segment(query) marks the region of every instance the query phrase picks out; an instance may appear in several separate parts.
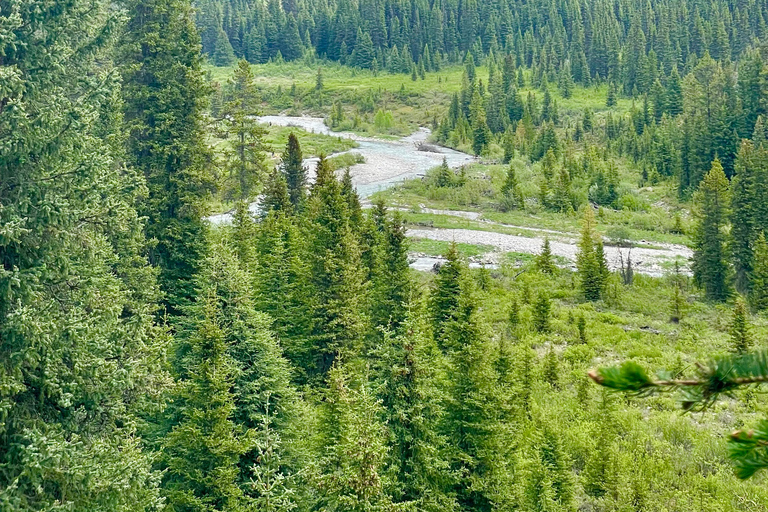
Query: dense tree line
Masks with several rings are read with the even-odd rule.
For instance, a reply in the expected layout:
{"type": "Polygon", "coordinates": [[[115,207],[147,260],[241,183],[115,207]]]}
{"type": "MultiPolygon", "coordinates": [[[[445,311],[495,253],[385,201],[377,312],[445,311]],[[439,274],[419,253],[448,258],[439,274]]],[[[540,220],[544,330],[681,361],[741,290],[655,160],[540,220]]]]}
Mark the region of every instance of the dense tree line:
{"type": "Polygon", "coordinates": [[[196,5],[204,52],[218,65],[232,64],[236,55],[257,64],[281,56],[289,61],[301,57],[305,49],[313,49],[317,55],[354,66],[410,73],[414,64],[422,63],[429,70],[445,61],[458,62],[470,51],[478,61],[490,53],[512,53],[518,65],[534,67],[551,78],[566,68],[578,84],[594,80],[608,80],[620,84],[627,94],[650,92],[658,73],[669,74],[676,67],[687,67],[708,52],[717,60],[738,60],[754,41],[765,37],[767,4],[759,0],[720,0],[713,2],[644,2],[640,1],[562,2],[480,2],[473,0],[335,0],[324,2],[304,0],[271,0],[267,2],[242,0],[199,0],[196,5]]]}
{"type": "MultiPolygon", "coordinates": [[[[642,469],[680,473],[661,453],[657,432],[633,433],[621,423],[611,397],[591,401],[584,376],[569,378],[562,366],[591,359],[586,319],[566,319],[556,293],[587,304],[607,299],[609,274],[592,207],[586,207],[576,275],[556,267],[548,240],[529,273],[510,284],[471,270],[454,243],[433,275],[415,278],[408,267],[408,241],[403,217],[379,201],[364,211],[348,171],[339,177],[322,155],[311,181],[297,137],[290,136],[277,167],[264,164],[262,129],[256,124],[252,70],[243,60],[235,71],[222,109],[230,138],[224,157],[227,180],[218,180],[206,138],[206,87],[193,7],[185,0],[64,1],[0,3],[0,348],[0,510],[210,511],[571,510],[586,501],[613,509],[680,500],[704,510],[722,506],[726,497],[688,499],[721,475],[689,475],[679,489],[647,477],[627,453],[643,457],[642,469]],[[224,193],[238,204],[231,225],[214,229],[204,220],[209,200],[223,182],[224,193]],[[496,301],[504,311],[503,332],[494,332],[483,309],[496,301]],[[570,352],[558,354],[552,333],[568,338],[570,352]],[[255,215],[247,202],[259,191],[262,197],[255,215]],[[578,422],[580,440],[567,428],[578,422]]],[[[760,207],[765,167],[764,119],[756,114],[753,138],[740,145],[731,185],[718,159],[703,179],[695,273],[710,298],[723,299],[731,282],[730,269],[717,269],[730,245],[738,255],[736,272],[756,309],[768,301],[768,250],[760,207]],[[739,218],[743,229],[727,231],[739,218]]],[[[499,96],[489,103],[469,52],[463,91],[453,99],[451,122],[468,124],[478,151],[520,113],[518,128],[535,117],[541,129],[529,139],[544,170],[542,202],[559,211],[577,210],[567,171],[562,171],[556,102],[545,97],[540,111],[508,94],[519,73],[512,63],[487,83],[499,96]]],[[[430,13],[461,21],[461,39],[446,48],[447,35],[434,42],[434,56],[478,47],[478,60],[509,38],[513,12],[499,6],[502,28],[477,21],[490,11],[471,1],[452,9],[447,2],[422,11],[411,5],[415,21],[430,13]]],[[[381,34],[355,24],[356,15],[324,5],[313,21],[349,20],[357,38],[351,55],[386,62],[382,37],[416,26],[393,4],[358,19],[383,20],[381,34]]],[[[289,1],[252,12],[273,12],[287,35],[303,29],[309,6],[289,1]]],[[[730,327],[734,351],[747,359],[752,341],[746,303],[739,302],[730,327]]],[[[594,197],[613,202],[612,174],[607,162],[594,152],[585,156],[583,166],[595,165],[594,197]]],[[[747,451],[734,457],[744,478],[756,472],[750,434],[734,434],[747,451]]],[[[510,208],[523,202],[513,165],[503,187],[510,208]]],[[[726,21],[725,12],[694,10],[694,27],[726,21]]],[[[437,174],[440,187],[458,187],[467,181],[444,165],[437,174]]],[[[217,24],[214,54],[231,54],[232,38],[217,24]]],[[[556,42],[534,21],[520,38],[556,42]]],[[[401,53],[424,64],[429,52],[409,54],[403,42],[401,53]]],[[[336,34],[335,30],[308,28],[307,46],[315,33],[336,34]]],[[[556,8],[534,19],[563,19],[556,8]]],[[[343,48],[347,41],[333,39],[326,48],[343,48]]]]}

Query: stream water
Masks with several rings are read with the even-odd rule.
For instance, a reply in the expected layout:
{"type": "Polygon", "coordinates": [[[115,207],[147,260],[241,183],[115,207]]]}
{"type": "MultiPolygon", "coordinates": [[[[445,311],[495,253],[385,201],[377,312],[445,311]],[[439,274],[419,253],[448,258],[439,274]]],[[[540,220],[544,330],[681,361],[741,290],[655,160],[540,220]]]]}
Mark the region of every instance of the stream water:
{"type": "MultiPolygon", "coordinates": [[[[264,116],[259,119],[263,124],[294,127],[309,132],[335,136],[356,141],[359,146],[347,152],[361,154],[366,162],[350,167],[353,183],[362,199],[366,198],[378,191],[391,187],[407,179],[423,176],[426,171],[440,165],[444,158],[450,167],[455,168],[475,161],[475,157],[458,151],[426,143],[431,131],[422,127],[412,135],[396,140],[388,140],[366,137],[349,132],[332,132],[324,123],[324,119],[313,117],[264,116]]],[[[207,217],[212,224],[229,224],[232,219],[231,211],[207,217]]],[[[304,160],[310,182],[314,180],[317,157],[304,160]]],[[[252,211],[256,210],[256,204],[251,204],[252,211]]]]}

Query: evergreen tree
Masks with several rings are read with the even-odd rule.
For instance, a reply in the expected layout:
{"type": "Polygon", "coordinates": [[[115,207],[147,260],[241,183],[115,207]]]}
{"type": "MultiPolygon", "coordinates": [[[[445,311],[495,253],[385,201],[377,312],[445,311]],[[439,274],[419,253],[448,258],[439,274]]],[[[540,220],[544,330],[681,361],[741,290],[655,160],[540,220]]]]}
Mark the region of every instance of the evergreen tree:
{"type": "Polygon", "coordinates": [[[281,159],[281,168],[286,180],[291,203],[295,210],[299,211],[302,207],[304,203],[306,195],[306,184],[307,182],[306,169],[303,165],[303,156],[299,141],[297,137],[294,133],[290,133],[286,147],[281,159]]]}
{"type": "Polygon", "coordinates": [[[459,253],[456,244],[452,243],[445,257],[447,261],[440,266],[435,282],[435,286],[432,292],[430,305],[434,336],[440,348],[445,351],[458,349],[465,334],[476,305],[472,296],[471,283],[467,276],[468,270],[459,253]]]}
{"type": "Polygon", "coordinates": [[[606,102],[606,106],[610,108],[615,106],[617,102],[617,94],[616,85],[612,82],[608,85],[608,90],[606,102]]]}
{"type": "Polygon", "coordinates": [[[214,66],[227,67],[233,64],[236,60],[235,54],[231,43],[226,33],[220,28],[216,36],[216,37],[213,55],[212,56],[214,66]]]}
{"type": "Polygon", "coordinates": [[[573,479],[569,470],[570,461],[563,449],[559,434],[549,427],[545,427],[544,431],[538,435],[534,465],[532,473],[527,483],[526,496],[527,510],[544,511],[569,511],[573,509],[573,479]]]}
{"type": "Polygon", "coordinates": [[[751,348],[752,342],[751,330],[749,324],[747,307],[746,302],[741,296],[736,299],[732,320],[730,325],[731,345],[732,350],[740,354],[746,353],[751,348]]]}
{"type": "Polygon", "coordinates": [[[463,477],[456,480],[453,491],[462,510],[489,510],[495,497],[493,482],[503,478],[501,463],[504,452],[500,439],[497,411],[499,403],[496,387],[496,376],[488,354],[488,348],[482,338],[472,312],[463,324],[455,326],[462,331],[451,355],[450,371],[453,376],[445,421],[445,430],[450,442],[449,458],[452,470],[463,477]]]}
{"type": "Polygon", "coordinates": [[[548,383],[553,389],[559,389],[560,387],[559,364],[557,355],[554,350],[554,347],[550,345],[550,347],[545,358],[542,372],[544,381],[548,383]]]}
{"type": "Polygon", "coordinates": [[[248,199],[254,196],[265,177],[266,171],[263,139],[265,131],[260,125],[257,118],[259,114],[258,104],[259,100],[250,64],[246,60],[240,59],[229,83],[230,92],[232,97],[225,105],[223,110],[225,127],[230,142],[228,151],[225,153],[226,163],[230,179],[234,180],[231,195],[241,199],[248,199]]]}
{"type": "Polygon", "coordinates": [[[265,182],[264,191],[260,203],[260,208],[262,216],[266,216],[272,211],[281,211],[290,214],[294,208],[292,204],[284,174],[275,166],[265,182]]]}
{"type": "Polygon", "coordinates": [[[191,287],[191,277],[197,273],[206,252],[204,216],[206,212],[205,198],[213,189],[213,179],[206,170],[210,151],[205,147],[202,115],[208,91],[204,83],[199,54],[199,39],[192,20],[192,10],[188,3],[180,0],[125,1],[128,20],[121,43],[122,91],[126,128],[129,135],[127,142],[127,163],[145,174],[148,191],[147,199],[141,204],[140,213],[147,218],[146,237],[157,241],[148,248],[149,261],[160,269],[159,283],[164,294],[164,304],[168,313],[178,316],[181,307],[195,295],[191,287]]]}
{"type": "Polygon", "coordinates": [[[135,209],[146,189],[140,172],[125,167],[119,84],[109,55],[120,16],[107,2],[73,1],[42,4],[36,1],[5,2],[0,9],[0,217],[3,234],[0,238],[0,387],[0,509],[19,511],[60,510],[106,510],[123,512],[154,509],[161,500],[151,455],[145,451],[149,428],[142,418],[161,410],[169,382],[165,364],[166,336],[151,325],[158,297],[155,274],[143,256],[143,224],[135,209]]]}
{"type": "Polygon", "coordinates": [[[367,382],[348,372],[347,368],[337,362],[329,371],[328,384],[320,427],[324,451],[320,466],[320,505],[323,510],[357,512],[380,511],[388,510],[390,499],[385,492],[384,466],[387,456],[386,436],[384,426],[381,422],[381,404],[372,393],[367,382]]]}
{"type": "Polygon", "coordinates": [[[521,189],[517,180],[516,173],[515,164],[513,163],[509,165],[506,178],[501,190],[503,197],[503,203],[506,209],[522,209],[524,206],[524,201],[521,189]]]}
{"type": "Polygon", "coordinates": [[[724,231],[726,221],[729,190],[728,181],[718,160],[714,160],[710,171],[705,177],[696,196],[696,202],[697,224],[694,235],[694,244],[693,271],[696,282],[704,289],[707,299],[717,301],[725,301],[729,294],[728,277],[729,271],[726,256],[726,235],[724,231]]]}
{"type": "Polygon", "coordinates": [[[581,344],[586,344],[587,342],[586,321],[583,315],[578,317],[577,323],[578,339],[581,344]]]}
{"type": "Polygon", "coordinates": [[[386,333],[382,344],[374,352],[378,377],[380,381],[380,394],[388,429],[390,450],[388,460],[389,473],[393,475],[391,485],[393,501],[399,506],[417,508],[421,510],[456,510],[456,504],[450,488],[452,480],[446,455],[447,439],[440,429],[440,423],[445,413],[443,387],[448,385],[445,374],[445,363],[436,345],[429,335],[428,320],[424,314],[422,304],[415,304],[404,323],[403,334],[395,336],[390,332],[386,333]]]}
{"type": "Polygon", "coordinates": [[[388,218],[382,204],[381,213],[381,219],[378,224],[382,236],[379,240],[380,256],[380,271],[374,278],[375,295],[373,302],[372,318],[375,326],[387,326],[396,331],[405,320],[412,287],[408,259],[408,251],[409,245],[404,221],[400,213],[396,212],[388,218]]]}
{"type": "Polygon", "coordinates": [[[600,300],[608,277],[608,271],[604,255],[602,242],[594,228],[595,224],[594,212],[588,205],[585,210],[582,233],[576,262],[580,280],[581,291],[586,299],[590,301],[600,300]]]}
{"type": "Polygon", "coordinates": [[[743,141],[735,163],[735,175],[731,184],[732,195],[731,200],[731,240],[730,247],[735,269],[735,283],[737,290],[743,293],[749,293],[754,256],[753,252],[754,245],[759,233],[768,228],[768,222],[765,217],[768,212],[765,202],[768,198],[764,190],[768,183],[768,148],[761,144],[756,146],[748,141],[743,141]]]}
{"type": "Polygon", "coordinates": [[[217,312],[212,297],[204,297],[203,316],[198,319],[195,334],[190,340],[191,352],[184,362],[184,372],[191,377],[181,385],[177,398],[183,402],[180,421],[163,440],[164,459],[167,467],[163,483],[164,492],[173,510],[215,510],[228,511],[244,509],[245,499],[238,482],[238,464],[241,458],[252,446],[251,432],[242,432],[233,421],[235,406],[232,393],[234,365],[229,354],[224,332],[218,324],[217,312]]]}
{"type": "Polygon", "coordinates": [[[768,244],[766,241],[764,233],[761,232],[755,243],[753,263],[750,284],[750,293],[749,297],[750,303],[754,309],[761,311],[768,308],[768,244]]]}
{"type": "Polygon", "coordinates": [[[361,28],[358,28],[356,43],[352,56],[352,65],[365,69],[371,69],[375,58],[375,52],[373,42],[369,33],[367,32],[363,32],[361,28]]]}
{"type": "Polygon", "coordinates": [[[343,194],[341,184],[336,179],[327,161],[321,156],[316,172],[316,180],[312,187],[305,214],[310,266],[317,305],[314,311],[315,317],[313,338],[314,342],[314,372],[323,375],[328,371],[337,355],[342,353],[347,357],[352,357],[359,352],[363,334],[367,328],[368,318],[364,313],[367,303],[368,287],[365,281],[365,269],[361,263],[361,250],[359,240],[351,223],[350,201],[343,194]]]}
{"type": "Polygon", "coordinates": [[[554,263],[550,246],[549,238],[545,236],[543,243],[541,253],[536,258],[536,266],[539,271],[546,274],[554,274],[556,270],[556,267],[554,263]]]}
{"type": "Polygon", "coordinates": [[[547,333],[550,329],[550,319],[551,305],[549,297],[545,292],[540,292],[533,306],[533,317],[532,319],[534,330],[539,333],[547,333]]]}

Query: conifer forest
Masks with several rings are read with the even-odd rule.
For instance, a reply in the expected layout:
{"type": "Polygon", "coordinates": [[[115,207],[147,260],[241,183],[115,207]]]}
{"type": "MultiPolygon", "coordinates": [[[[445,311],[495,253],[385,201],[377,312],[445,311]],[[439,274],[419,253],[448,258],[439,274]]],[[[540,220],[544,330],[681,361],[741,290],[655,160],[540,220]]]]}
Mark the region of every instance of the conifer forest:
{"type": "Polygon", "coordinates": [[[768,512],[768,0],[0,0],[0,512],[768,512]]]}

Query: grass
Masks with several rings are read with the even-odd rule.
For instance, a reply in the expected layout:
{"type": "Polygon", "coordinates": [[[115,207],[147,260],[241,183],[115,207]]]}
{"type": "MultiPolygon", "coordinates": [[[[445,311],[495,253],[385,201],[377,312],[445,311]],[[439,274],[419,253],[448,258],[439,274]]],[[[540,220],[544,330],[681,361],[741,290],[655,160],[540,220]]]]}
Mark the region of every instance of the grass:
{"type": "MultiPolygon", "coordinates": [[[[429,239],[412,238],[410,244],[410,252],[420,253],[432,256],[442,256],[446,254],[451,246],[450,242],[427,240],[429,239]]],[[[495,248],[491,246],[457,243],[456,246],[460,254],[467,258],[479,256],[495,251],[495,248]]]]}
{"type": "Polygon", "coordinates": [[[358,143],[350,139],[322,134],[308,132],[300,128],[292,127],[283,127],[274,125],[269,127],[264,142],[276,153],[281,153],[285,148],[289,134],[294,133],[297,137],[301,146],[304,158],[318,156],[321,154],[330,155],[350,150],[354,148],[358,147],[358,143]]]}
{"type": "MultiPolygon", "coordinates": [[[[383,71],[377,73],[343,66],[335,62],[302,60],[288,63],[271,63],[252,65],[258,87],[262,92],[264,113],[272,114],[283,113],[328,116],[334,102],[341,102],[349,120],[337,128],[367,135],[408,135],[421,126],[430,126],[446,114],[452,94],[460,92],[464,67],[456,64],[445,67],[439,71],[425,73],[425,79],[412,80],[410,74],[393,74],[383,71]],[[379,109],[391,112],[394,124],[388,129],[383,131],[374,128],[374,116],[379,109]],[[322,69],[323,89],[319,93],[315,89],[318,68],[322,69]],[[290,92],[295,88],[295,95],[290,92]]],[[[575,86],[571,98],[563,98],[557,88],[550,86],[550,92],[558,104],[560,115],[567,116],[582,112],[588,108],[594,111],[596,120],[609,111],[618,114],[630,112],[632,103],[628,99],[620,98],[614,107],[606,108],[607,84],[588,87],[575,86]]],[[[208,65],[204,68],[212,81],[226,84],[235,67],[216,67],[208,65]]],[[[524,100],[532,92],[540,103],[543,91],[525,86],[519,91],[524,100]]],[[[488,66],[477,66],[477,76],[487,84],[488,66]]]]}
{"type": "Polygon", "coordinates": [[[365,163],[365,159],[362,154],[351,152],[353,153],[345,153],[328,159],[328,161],[334,171],[351,167],[357,164],[365,163]]]}
{"type": "MultiPolygon", "coordinates": [[[[508,166],[475,164],[466,168],[468,180],[462,187],[435,187],[430,181],[431,170],[426,180],[417,179],[409,180],[396,187],[375,194],[373,199],[382,199],[388,204],[406,208],[412,211],[405,216],[408,222],[417,225],[427,225],[435,227],[473,229],[533,237],[542,235],[538,230],[552,230],[562,233],[565,238],[577,236],[581,228],[581,217],[577,212],[569,215],[539,209],[535,204],[528,204],[525,209],[505,212],[499,210],[500,191],[508,166]],[[419,204],[433,209],[478,211],[483,213],[483,218],[496,224],[459,218],[451,216],[420,213],[419,204]]],[[[622,187],[635,193],[647,207],[647,211],[614,210],[609,208],[600,208],[598,212],[598,230],[611,239],[622,239],[634,241],[634,245],[652,246],[656,244],[688,245],[691,241],[687,235],[674,232],[675,220],[670,211],[680,210],[684,227],[690,228],[686,206],[679,203],[673,186],[665,184],[639,189],[632,187],[632,171],[627,165],[621,166],[622,187]]],[[[519,160],[516,164],[518,171],[518,179],[525,197],[535,197],[538,193],[537,176],[538,170],[527,161],[519,160]]]]}

